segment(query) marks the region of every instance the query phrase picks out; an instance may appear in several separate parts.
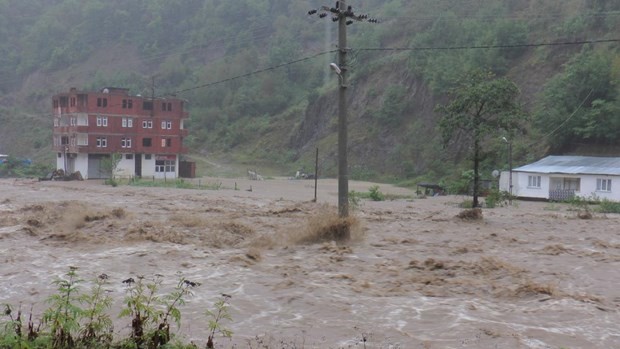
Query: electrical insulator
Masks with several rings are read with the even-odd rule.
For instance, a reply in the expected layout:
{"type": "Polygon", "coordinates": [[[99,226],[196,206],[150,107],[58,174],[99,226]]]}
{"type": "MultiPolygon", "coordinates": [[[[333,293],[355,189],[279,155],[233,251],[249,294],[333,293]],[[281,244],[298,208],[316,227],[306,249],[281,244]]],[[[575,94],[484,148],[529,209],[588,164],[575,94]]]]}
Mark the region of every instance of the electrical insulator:
{"type": "Polygon", "coordinates": [[[335,22],[337,22],[339,19],[339,17],[332,17],[332,21],[335,22]]]}
{"type": "Polygon", "coordinates": [[[312,15],[318,12],[316,11],[318,10],[314,9],[309,11],[308,10],[308,15],[312,15]]]}
{"type": "Polygon", "coordinates": [[[349,25],[353,23],[353,21],[352,20],[348,20],[347,22],[346,20],[346,25],[349,25]]]}
{"type": "Polygon", "coordinates": [[[323,18],[327,16],[327,14],[325,13],[320,13],[319,16],[321,18],[323,18]]]}
{"type": "Polygon", "coordinates": [[[335,8],[338,9],[339,7],[339,1],[336,1],[335,8]]]}

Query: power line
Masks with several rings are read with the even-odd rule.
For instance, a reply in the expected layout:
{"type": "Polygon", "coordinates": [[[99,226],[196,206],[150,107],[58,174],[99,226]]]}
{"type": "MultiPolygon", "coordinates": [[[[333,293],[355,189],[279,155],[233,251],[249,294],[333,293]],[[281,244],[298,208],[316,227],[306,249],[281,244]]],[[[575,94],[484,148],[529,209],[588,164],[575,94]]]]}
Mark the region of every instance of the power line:
{"type": "Polygon", "coordinates": [[[273,66],[262,69],[257,70],[244,74],[220,80],[184,89],[175,91],[165,95],[173,95],[181,93],[211,86],[235,80],[266,72],[290,65],[298,63],[312,59],[320,56],[338,51],[337,49],[322,52],[309,56],[295,60],[283,63],[273,66]]]}
{"type": "MultiPolygon", "coordinates": [[[[391,48],[358,48],[353,51],[426,51],[457,50],[480,49],[491,49],[514,48],[552,46],[577,45],[603,43],[620,42],[620,39],[596,39],[592,40],[571,41],[534,43],[507,45],[483,45],[461,46],[429,47],[413,47],[391,48]]],[[[184,89],[175,91],[165,95],[172,95],[207,87],[251,76],[308,60],[327,54],[338,52],[338,48],[332,50],[320,52],[313,55],[265,68],[257,70],[244,74],[220,80],[207,83],[184,89]]]]}
{"type": "Polygon", "coordinates": [[[603,43],[620,42],[620,39],[597,39],[593,40],[569,41],[559,42],[533,43],[502,45],[483,45],[461,46],[430,47],[414,47],[380,48],[363,48],[355,49],[358,51],[423,51],[446,50],[458,50],[481,49],[491,49],[514,48],[536,47],[549,46],[581,45],[586,44],[603,43]]]}

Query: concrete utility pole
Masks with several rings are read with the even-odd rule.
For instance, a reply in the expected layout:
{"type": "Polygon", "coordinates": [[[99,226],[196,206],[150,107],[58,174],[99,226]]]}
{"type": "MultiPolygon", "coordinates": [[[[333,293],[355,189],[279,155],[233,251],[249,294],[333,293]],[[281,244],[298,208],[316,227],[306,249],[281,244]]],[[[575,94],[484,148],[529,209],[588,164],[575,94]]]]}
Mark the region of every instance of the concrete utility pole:
{"type": "Polygon", "coordinates": [[[378,23],[378,20],[370,18],[366,15],[356,15],[351,6],[347,6],[345,0],[336,1],[335,7],[322,6],[319,10],[309,10],[308,15],[318,14],[319,18],[324,18],[331,14],[333,22],[338,22],[338,65],[333,63],[329,65],[339,77],[340,84],[339,89],[338,120],[338,211],[341,218],[348,217],[349,213],[348,191],[348,174],[347,151],[348,134],[347,125],[347,100],[346,96],[347,82],[347,53],[349,49],[347,43],[346,27],[355,21],[362,21],[366,20],[372,23],[378,23]]]}

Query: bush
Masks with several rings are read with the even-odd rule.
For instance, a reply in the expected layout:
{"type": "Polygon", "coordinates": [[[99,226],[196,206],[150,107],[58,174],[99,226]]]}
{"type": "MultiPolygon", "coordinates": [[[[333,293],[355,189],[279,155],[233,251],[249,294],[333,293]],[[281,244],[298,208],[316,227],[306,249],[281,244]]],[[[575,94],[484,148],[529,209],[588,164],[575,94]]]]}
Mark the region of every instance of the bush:
{"type": "Polygon", "coordinates": [[[617,202],[606,199],[604,199],[599,203],[599,207],[598,210],[603,213],[620,213],[620,202],[617,202]]]}
{"type": "Polygon", "coordinates": [[[384,201],[385,199],[385,197],[383,193],[379,191],[379,187],[380,186],[376,185],[369,188],[369,196],[371,200],[376,201],[384,201]]]}

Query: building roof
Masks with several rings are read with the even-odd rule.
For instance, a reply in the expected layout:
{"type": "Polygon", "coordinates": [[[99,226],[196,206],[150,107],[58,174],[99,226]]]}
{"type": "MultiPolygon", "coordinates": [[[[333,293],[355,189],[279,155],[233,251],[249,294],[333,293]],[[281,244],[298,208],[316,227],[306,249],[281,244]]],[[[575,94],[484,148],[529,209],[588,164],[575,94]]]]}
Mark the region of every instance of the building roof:
{"type": "Polygon", "coordinates": [[[519,172],[545,173],[550,174],[554,173],[563,174],[590,174],[613,175],[620,175],[620,157],[602,157],[580,156],[548,156],[534,163],[513,169],[514,172],[519,172]]]}

